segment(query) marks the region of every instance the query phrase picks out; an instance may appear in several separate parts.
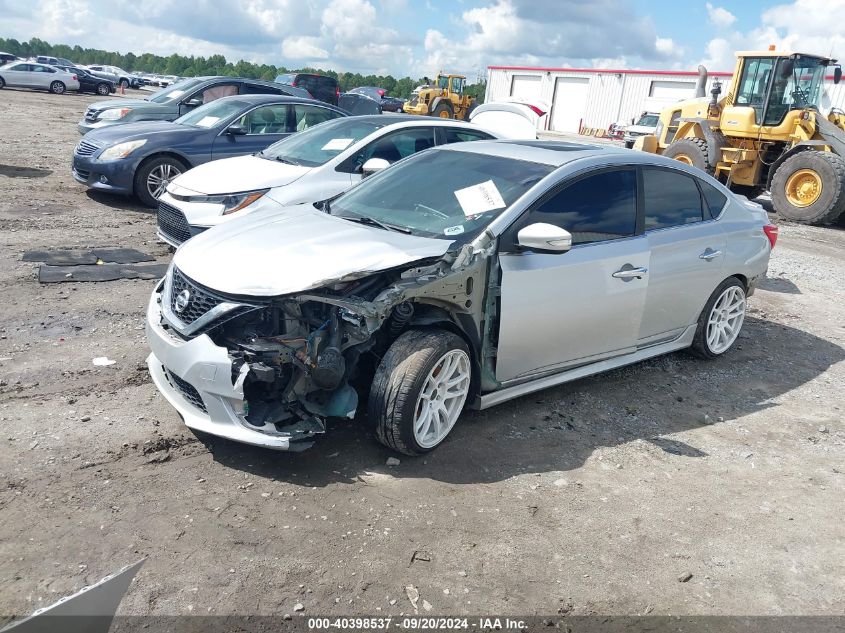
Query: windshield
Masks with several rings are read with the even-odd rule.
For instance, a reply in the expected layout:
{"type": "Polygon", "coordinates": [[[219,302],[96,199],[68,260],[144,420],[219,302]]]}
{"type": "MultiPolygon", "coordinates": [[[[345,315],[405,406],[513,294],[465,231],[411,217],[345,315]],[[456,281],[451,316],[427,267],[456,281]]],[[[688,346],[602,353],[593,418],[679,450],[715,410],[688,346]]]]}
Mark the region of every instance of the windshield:
{"type": "Polygon", "coordinates": [[[241,111],[248,104],[238,99],[232,99],[222,98],[198,107],[173,121],[178,124],[207,128],[213,127],[220,122],[241,111]]]}
{"type": "Polygon", "coordinates": [[[286,138],[270,146],[258,155],[262,158],[309,167],[316,167],[324,164],[352,145],[381,127],[390,123],[388,116],[383,124],[369,121],[362,121],[355,118],[343,118],[321,123],[286,138]]]}
{"type": "Polygon", "coordinates": [[[388,226],[398,227],[415,235],[467,242],[477,235],[494,219],[541,179],[553,171],[553,166],[496,156],[452,150],[428,150],[417,154],[370,178],[330,203],[330,214],[352,218],[368,218],[388,226]]]}
{"type": "Polygon", "coordinates": [[[638,120],[636,124],[637,126],[652,127],[656,127],[659,118],[659,114],[645,114],[638,120]]]}
{"type": "Polygon", "coordinates": [[[167,103],[180,98],[189,90],[202,82],[202,80],[183,81],[177,85],[166,88],[157,92],[150,97],[149,96],[149,101],[156,103],[167,103]]]}
{"type": "MultiPolygon", "coordinates": [[[[822,84],[826,67],[820,59],[800,57],[795,61],[791,76],[788,77],[786,88],[781,98],[781,103],[793,105],[798,108],[809,106],[817,107],[819,103],[822,84]]],[[[778,65],[784,64],[784,59],[778,65]]],[[[777,89],[776,85],[773,91],[777,89]]]]}
{"type": "Polygon", "coordinates": [[[284,74],[276,76],[275,83],[287,84],[288,85],[293,85],[295,81],[296,74],[284,74]]]}

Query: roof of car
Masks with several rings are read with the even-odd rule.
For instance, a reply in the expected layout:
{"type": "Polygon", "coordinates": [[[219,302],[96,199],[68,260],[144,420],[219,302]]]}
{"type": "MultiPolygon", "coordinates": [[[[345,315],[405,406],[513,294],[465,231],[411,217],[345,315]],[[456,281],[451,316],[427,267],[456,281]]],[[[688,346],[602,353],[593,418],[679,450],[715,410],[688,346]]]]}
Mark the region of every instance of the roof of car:
{"type": "Polygon", "coordinates": [[[227,99],[231,101],[237,100],[248,103],[257,103],[283,101],[293,103],[299,103],[322,106],[336,110],[343,111],[343,110],[331,104],[314,99],[305,98],[282,94],[242,94],[240,95],[231,95],[226,97],[222,97],[217,100],[227,99]]]}
{"type": "Polygon", "coordinates": [[[454,125],[459,125],[472,128],[477,127],[467,121],[435,118],[408,114],[369,114],[367,115],[357,115],[351,118],[361,121],[372,123],[382,127],[390,125],[406,123],[412,123],[420,125],[441,125],[445,126],[454,125]]]}

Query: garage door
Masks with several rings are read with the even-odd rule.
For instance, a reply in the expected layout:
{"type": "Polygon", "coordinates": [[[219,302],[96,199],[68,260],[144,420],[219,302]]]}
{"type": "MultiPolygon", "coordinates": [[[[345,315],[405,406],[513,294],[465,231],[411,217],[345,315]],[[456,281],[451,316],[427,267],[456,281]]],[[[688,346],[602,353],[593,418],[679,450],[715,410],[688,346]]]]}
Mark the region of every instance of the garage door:
{"type": "Polygon", "coordinates": [[[555,131],[579,133],[580,126],[586,110],[589,82],[589,78],[558,77],[555,84],[551,121],[551,129],[555,131]]]}
{"type": "Polygon", "coordinates": [[[672,102],[693,97],[695,89],[695,82],[673,81],[652,81],[649,96],[654,98],[667,100],[672,102]]]}
{"type": "Polygon", "coordinates": [[[510,96],[526,99],[530,101],[538,99],[540,94],[540,85],[541,77],[533,75],[514,75],[512,79],[510,96]]]}

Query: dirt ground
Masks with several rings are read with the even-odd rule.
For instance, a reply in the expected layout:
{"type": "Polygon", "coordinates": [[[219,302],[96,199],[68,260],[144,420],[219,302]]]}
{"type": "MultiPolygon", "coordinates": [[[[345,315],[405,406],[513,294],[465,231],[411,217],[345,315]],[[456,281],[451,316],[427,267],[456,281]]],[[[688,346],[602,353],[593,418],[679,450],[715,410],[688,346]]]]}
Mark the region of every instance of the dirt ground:
{"type": "Polygon", "coordinates": [[[28,614],[145,556],[147,560],[120,606],[124,614],[294,614],[298,602],[304,615],[414,613],[404,588],[413,585],[434,614],[845,614],[845,289],[845,230],[784,225],[764,286],[750,299],[750,315],[736,349],[718,361],[704,362],[679,353],[532,395],[484,412],[467,412],[445,445],[426,457],[386,466],[390,454],[354,422],[337,422],[315,447],[300,454],[277,453],[217,440],[198,441],[155,390],[145,369],[144,309],[154,281],[38,284],[35,264],[20,261],[27,249],[131,247],[167,260],[170,252],[154,238],[155,214],[128,199],[88,193],[69,174],[77,122],[92,96],[0,90],[0,511],[0,614],[28,614]],[[117,363],[97,368],[91,360],[104,355],[117,363]]]}

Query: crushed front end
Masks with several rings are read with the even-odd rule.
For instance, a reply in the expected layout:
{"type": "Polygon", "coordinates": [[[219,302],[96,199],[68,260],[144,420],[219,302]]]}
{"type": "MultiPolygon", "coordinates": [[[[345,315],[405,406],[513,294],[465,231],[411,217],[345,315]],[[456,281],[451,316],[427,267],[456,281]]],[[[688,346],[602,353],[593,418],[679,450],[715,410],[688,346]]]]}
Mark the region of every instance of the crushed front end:
{"type": "Polygon", "coordinates": [[[191,428],[246,443],[283,450],[307,449],[315,435],[325,432],[325,417],[354,417],[358,402],[357,392],[348,383],[358,357],[376,342],[373,334],[382,324],[383,317],[358,313],[345,304],[344,295],[354,287],[358,296],[381,291],[383,280],[378,277],[332,285],[325,298],[317,296],[254,300],[222,295],[192,281],[173,266],[151,296],[147,317],[147,336],[152,352],[147,360],[154,383],[191,428]]]}

